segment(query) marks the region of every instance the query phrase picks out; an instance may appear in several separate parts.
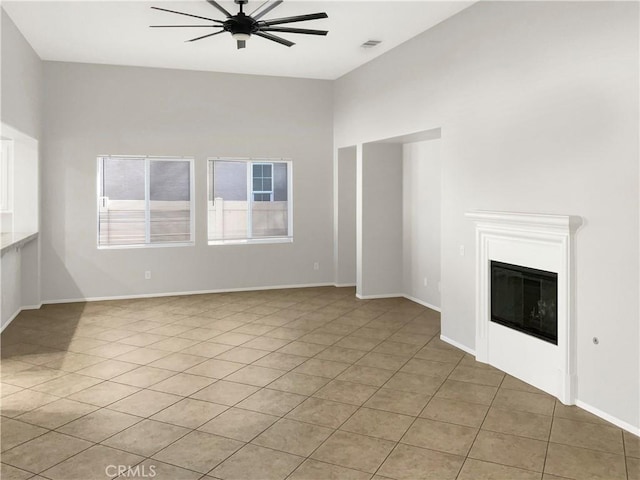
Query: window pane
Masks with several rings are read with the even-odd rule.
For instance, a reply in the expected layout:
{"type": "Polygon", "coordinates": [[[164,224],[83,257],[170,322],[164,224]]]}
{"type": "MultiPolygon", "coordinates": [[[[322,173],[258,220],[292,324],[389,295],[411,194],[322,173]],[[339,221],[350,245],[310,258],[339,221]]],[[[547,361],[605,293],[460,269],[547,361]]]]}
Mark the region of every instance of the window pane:
{"type": "MultiPolygon", "coordinates": [[[[272,164],[253,163],[253,176],[252,180],[253,188],[253,192],[272,192],[272,164]]],[[[271,195],[267,199],[263,196],[258,197],[254,195],[254,201],[271,201],[271,195]]]]}
{"type": "Polygon", "coordinates": [[[103,159],[103,179],[102,186],[103,192],[102,196],[109,197],[110,200],[127,200],[125,201],[139,200],[144,201],[145,197],[145,159],[109,158],[103,159]]]}
{"type": "Polygon", "coordinates": [[[243,201],[247,201],[247,165],[245,162],[231,161],[215,161],[213,174],[214,184],[214,198],[221,198],[224,200],[243,201]]]}
{"type": "Polygon", "coordinates": [[[168,161],[150,160],[150,201],[190,201],[190,162],[177,160],[168,161]]]}
{"type": "Polygon", "coordinates": [[[279,237],[288,236],[288,221],[289,207],[287,199],[287,164],[283,162],[275,162],[273,166],[269,164],[263,166],[264,179],[263,180],[263,191],[274,191],[274,194],[266,193],[260,195],[256,194],[252,206],[252,238],[279,237]],[[275,173],[276,192],[273,188],[272,173],[275,173]]]}
{"type": "Polygon", "coordinates": [[[209,204],[208,213],[208,225],[209,239],[213,240],[246,239],[248,234],[248,208],[247,163],[238,161],[215,161],[209,164],[213,166],[214,200],[209,204]]]}
{"type": "Polygon", "coordinates": [[[150,243],[167,242],[187,242],[191,240],[190,172],[190,161],[169,161],[151,160],[149,181],[150,191],[150,243]]]}
{"type": "Polygon", "coordinates": [[[288,191],[287,182],[288,175],[287,174],[287,163],[274,163],[274,201],[287,201],[287,195],[288,191]]]}
{"type": "Polygon", "coordinates": [[[146,235],[145,224],[145,159],[103,158],[101,162],[100,196],[99,211],[99,245],[119,245],[144,244],[146,235]]]}

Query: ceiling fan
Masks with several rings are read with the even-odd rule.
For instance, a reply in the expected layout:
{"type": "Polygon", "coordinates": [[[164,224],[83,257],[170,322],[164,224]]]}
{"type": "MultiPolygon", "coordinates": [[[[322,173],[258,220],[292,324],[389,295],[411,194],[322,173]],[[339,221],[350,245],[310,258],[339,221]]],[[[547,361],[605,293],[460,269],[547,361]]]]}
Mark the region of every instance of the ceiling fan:
{"type": "Polygon", "coordinates": [[[279,25],[318,19],[329,18],[325,12],[266,20],[259,20],[265,15],[281,4],[284,0],[267,0],[247,16],[243,10],[249,0],[234,0],[239,6],[239,12],[233,15],[214,0],[205,0],[227,17],[224,21],[158,7],[150,7],[153,9],[209,21],[214,24],[202,25],[152,25],[151,28],[212,28],[219,29],[214,32],[191,39],[186,42],[191,42],[214,36],[228,31],[236,41],[238,49],[245,48],[247,40],[253,35],[261,37],[289,47],[296,43],[270,33],[275,32],[317,35],[327,36],[328,31],[285,27],[279,25]]]}

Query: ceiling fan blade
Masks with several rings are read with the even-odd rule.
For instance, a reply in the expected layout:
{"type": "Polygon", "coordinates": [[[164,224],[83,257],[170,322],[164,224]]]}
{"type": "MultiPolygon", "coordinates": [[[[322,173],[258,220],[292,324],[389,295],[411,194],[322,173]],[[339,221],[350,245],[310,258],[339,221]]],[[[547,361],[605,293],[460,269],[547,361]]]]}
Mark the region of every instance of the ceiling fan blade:
{"type": "Polygon", "coordinates": [[[188,40],[185,42],[192,42],[206,38],[225,32],[225,30],[220,30],[220,31],[205,35],[188,40]]]}
{"type": "Polygon", "coordinates": [[[207,0],[207,2],[216,8],[221,12],[228,18],[232,16],[227,10],[215,1],[213,0],[207,0]]]}
{"type": "Polygon", "coordinates": [[[178,14],[195,18],[211,21],[218,23],[225,23],[222,21],[218,20],[200,16],[194,15],[187,13],[171,10],[158,7],[152,7],[150,8],[154,9],[171,13],[178,14]]]}
{"type": "Polygon", "coordinates": [[[265,32],[272,32],[295,33],[302,34],[319,35],[327,35],[328,31],[323,30],[303,29],[296,28],[278,27],[265,27],[260,29],[260,31],[265,32]]]}
{"type": "Polygon", "coordinates": [[[259,36],[272,41],[279,43],[288,47],[295,45],[295,43],[277,36],[262,32],[263,31],[258,31],[253,34],[259,36]]]}
{"type": "Polygon", "coordinates": [[[274,1],[263,10],[256,15],[253,14],[256,12],[265,5],[271,1],[272,0],[268,0],[268,1],[264,3],[253,12],[249,15],[255,19],[253,20],[257,20],[261,18],[275,8],[280,5],[283,1],[284,0],[276,0],[274,1]]]}
{"type": "Polygon", "coordinates": [[[150,28],[185,28],[192,27],[200,28],[204,27],[211,28],[219,28],[222,26],[216,25],[151,25],[150,28]]]}
{"type": "Polygon", "coordinates": [[[237,40],[237,49],[241,49],[246,48],[246,41],[244,40],[237,40]]]}
{"type": "Polygon", "coordinates": [[[266,21],[260,22],[261,25],[268,26],[277,25],[286,23],[290,23],[317,19],[328,18],[328,14],[324,13],[319,13],[303,15],[274,19],[266,21]]]}

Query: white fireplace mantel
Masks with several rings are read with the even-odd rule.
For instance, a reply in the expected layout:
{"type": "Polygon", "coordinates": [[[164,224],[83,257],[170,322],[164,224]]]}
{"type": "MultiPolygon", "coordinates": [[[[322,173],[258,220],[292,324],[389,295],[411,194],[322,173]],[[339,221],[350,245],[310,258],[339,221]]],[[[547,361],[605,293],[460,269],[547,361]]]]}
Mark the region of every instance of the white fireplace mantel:
{"type": "Polygon", "coordinates": [[[575,233],[582,223],[581,218],[576,216],[486,211],[471,211],[465,215],[474,220],[476,227],[476,357],[478,361],[488,363],[558,398],[565,404],[575,403],[576,366],[575,308],[573,243],[575,233]],[[491,260],[558,273],[558,346],[490,321],[490,264],[491,260]]]}

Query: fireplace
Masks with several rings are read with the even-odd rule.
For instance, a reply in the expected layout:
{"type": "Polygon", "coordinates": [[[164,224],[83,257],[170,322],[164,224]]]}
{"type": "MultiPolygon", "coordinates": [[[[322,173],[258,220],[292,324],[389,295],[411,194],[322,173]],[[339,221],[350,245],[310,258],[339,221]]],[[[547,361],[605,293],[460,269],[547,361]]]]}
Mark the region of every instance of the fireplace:
{"type": "Polygon", "coordinates": [[[557,346],[558,340],[557,299],[557,273],[520,266],[491,260],[491,280],[490,295],[491,321],[551,343],[557,346]]]}
{"type": "Polygon", "coordinates": [[[476,241],[476,332],[475,352],[477,360],[494,366],[556,397],[565,404],[573,404],[575,399],[576,373],[576,333],[573,247],[576,232],[582,220],[574,216],[508,212],[474,211],[466,214],[475,221],[476,241]]]}

